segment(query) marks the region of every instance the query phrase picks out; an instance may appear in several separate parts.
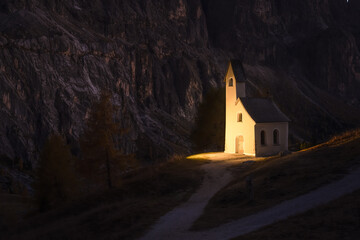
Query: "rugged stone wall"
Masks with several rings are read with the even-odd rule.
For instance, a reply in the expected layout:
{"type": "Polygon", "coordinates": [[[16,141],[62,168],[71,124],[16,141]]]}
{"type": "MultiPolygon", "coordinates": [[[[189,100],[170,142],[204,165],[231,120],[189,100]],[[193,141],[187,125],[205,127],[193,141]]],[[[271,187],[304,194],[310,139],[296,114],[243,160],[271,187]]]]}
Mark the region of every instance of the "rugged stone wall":
{"type": "Polygon", "coordinates": [[[120,1],[110,0],[78,1],[34,0],[6,0],[0,3],[0,126],[0,153],[30,161],[35,160],[45,139],[51,132],[59,132],[65,135],[69,142],[75,143],[84,126],[84,120],[91,104],[102,88],[112,89],[114,96],[114,102],[120,106],[119,118],[124,128],[130,129],[121,144],[125,152],[139,152],[143,158],[155,158],[176,152],[189,152],[191,147],[188,138],[198,105],[209,88],[221,86],[227,61],[231,57],[242,58],[245,62],[249,80],[249,95],[271,95],[284,111],[293,117],[293,134],[300,138],[309,138],[313,129],[318,129],[319,139],[334,131],[355,125],[360,118],[353,107],[359,107],[360,91],[360,66],[358,48],[360,37],[358,23],[358,14],[360,8],[355,1],[338,0],[296,1],[278,0],[206,1],[194,0],[120,1]],[[299,111],[303,116],[298,119],[299,111]]]}
{"type": "Polygon", "coordinates": [[[0,151],[10,156],[27,159],[36,154],[48,135],[53,132],[63,133],[72,141],[82,133],[83,122],[92,100],[98,95],[100,89],[109,87],[114,93],[114,100],[122,109],[119,117],[124,127],[130,129],[129,134],[124,136],[123,147],[128,152],[135,152],[138,147],[146,147],[145,153],[153,156],[162,155],[176,151],[187,152],[189,147],[188,137],[191,123],[196,112],[196,107],[201,100],[203,90],[212,86],[216,87],[221,80],[221,76],[212,53],[208,46],[205,18],[199,1],[157,1],[153,3],[149,1],[61,1],[19,1],[12,4],[8,1],[1,6],[1,50],[0,54],[1,68],[1,90],[2,100],[0,132],[2,133],[0,151]],[[149,146],[152,142],[157,146],[149,146]]]}

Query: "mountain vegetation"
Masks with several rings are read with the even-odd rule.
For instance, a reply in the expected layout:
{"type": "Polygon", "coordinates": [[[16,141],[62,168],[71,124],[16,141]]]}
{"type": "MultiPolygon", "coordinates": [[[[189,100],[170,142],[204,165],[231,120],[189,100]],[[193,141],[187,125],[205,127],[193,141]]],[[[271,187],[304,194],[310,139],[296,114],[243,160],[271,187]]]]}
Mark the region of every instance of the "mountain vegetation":
{"type": "Polygon", "coordinates": [[[191,135],[191,139],[195,146],[195,150],[202,152],[211,151],[223,151],[224,147],[225,131],[225,91],[224,87],[219,89],[210,89],[208,93],[204,97],[203,101],[199,106],[195,120],[194,127],[191,135]]]}
{"type": "Polygon", "coordinates": [[[78,179],[75,170],[75,157],[71,154],[70,149],[61,136],[53,134],[45,144],[41,156],[36,174],[36,179],[34,185],[35,193],[35,197],[40,210],[45,210],[62,203],[63,202],[74,198],[78,191],[78,179]]]}
{"type": "MultiPolygon", "coordinates": [[[[115,186],[110,189],[106,188],[98,192],[94,192],[62,204],[43,213],[39,213],[35,210],[25,216],[23,212],[6,212],[0,207],[0,228],[5,239],[55,239],[59,238],[72,239],[93,239],[106,238],[133,239],[142,235],[157,219],[176,206],[188,199],[200,185],[203,179],[204,173],[199,167],[207,161],[201,160],[188,160],[181,156],[173,156],[168,162],[157,165],[139,169],[124,176],[121,186],[115,186]],[[9,221],[5,223],[1,220],[3,216],[7,216],[9,221]]],[[[29,213],[28,201],[16,200],[16,208],[29,213]]],[[[11,198],[0,196],[4,199],[11,198]]]]}
{"type": "Polygon", "coordinates": [[[111,95],[109,92],[103,91],[100,96],[99,100],[94,102],[94,103],[88,117],[85,130],[80,139],[80,143],[82,156],[79,161],[79,170],[83,173],[86,178],[86,181],[104,179],[108,188],[112,188],[115,174],[126,170],[126,167],[129,167],[131,163],[129,160],[133,160],[132,156],[125,156],[115,144],[117,139],[121,140],[121,134],[125,131],[119,128],[120,124],[115,121],[116,108],[111,101],[111,95]]]}

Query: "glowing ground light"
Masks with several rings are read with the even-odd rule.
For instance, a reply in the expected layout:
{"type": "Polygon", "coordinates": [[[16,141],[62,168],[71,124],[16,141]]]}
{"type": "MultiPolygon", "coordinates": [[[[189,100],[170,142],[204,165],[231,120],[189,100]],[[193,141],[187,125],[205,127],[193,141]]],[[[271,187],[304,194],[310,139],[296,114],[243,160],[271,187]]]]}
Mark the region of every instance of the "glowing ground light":
{"type": "Polygon", "coordinates": [[[246,156],[242,154],[233,154],[221,152],[211,152],[209,153],[203,153],[192,155],[187,157],[187,159],[199,159],[215,161],[232,160],[238,159],[241,160],[249,158],[253,158],[255,157],[246,156]]]}

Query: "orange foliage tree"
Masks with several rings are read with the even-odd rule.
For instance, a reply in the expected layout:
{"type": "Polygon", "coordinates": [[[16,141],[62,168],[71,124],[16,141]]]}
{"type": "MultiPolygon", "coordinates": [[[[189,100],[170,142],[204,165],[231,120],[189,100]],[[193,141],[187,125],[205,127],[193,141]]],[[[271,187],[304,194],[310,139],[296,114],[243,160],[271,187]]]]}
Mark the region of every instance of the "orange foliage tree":
{"type": "Polygon", "coordinates": [[[44,210],[58,203],[71,199],[77,191],[77,179],[75,169],[75,159],[70,151],[70,147],[67,145],[62,137],[58,135],[52,135],[46,142],[42,151],[36,173],[36,179],[34,183],[35,196],[39,204],[40,210],[44,210]]]}
{"type": "Polygon", "coordinates": [[[124,131],[119,128],[119,124],[115,120],[116,107],[111,102],[112,95],[106,91],[102,91],[99,100],[94,103],[91,110],[89,118],[88,117],[86,128],[80,140],[80,144],[82,155],[83,155],[80,168],[86,176],[93,180],[102,179],[104,175],[105,177],[108,188],[113,188],[113,173],[122,169],[130,157],[121,154],[119,150],[115,146],[114,141],[117,136],[121,135],[124,131]]]}

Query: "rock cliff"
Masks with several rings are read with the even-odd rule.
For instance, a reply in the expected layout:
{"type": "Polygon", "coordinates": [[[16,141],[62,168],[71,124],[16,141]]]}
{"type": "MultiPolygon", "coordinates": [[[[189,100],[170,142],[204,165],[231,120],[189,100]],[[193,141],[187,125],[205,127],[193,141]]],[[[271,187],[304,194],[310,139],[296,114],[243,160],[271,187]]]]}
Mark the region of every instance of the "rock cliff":
{"type": "Polygon", "coordinates": [[[245,0],[238,1],[202,0],[139,0],[135,1],[97,0],[92,1],[78,0],[5,0],[0,3],[0,110],[0,153],[12,158],[20,158],[29,163],[34,163],[49,133],[58,132],[65,135],[76,151],[76,140],[81,133],[92,101],[96,99],[101,89],[110,89],[114,95],[114,103],[120,106],[118,117],[123,127],[129,129],[121,144],[124,152],[137,152],[142,159],[153,159],[175,153],[191,152],[191,145],[188,139],[198,106],[203,96],[211,88],[221,86],[228,58],[239,58],[243,60],[248,80],[248,95],[270,96],[292,120],[291,131],[293,139],[323,138],[336,131],[359,124],[360,116],[360,63],[358,47],[360,43],[359,18],[360,7],[356,0],[245,0]]]}

